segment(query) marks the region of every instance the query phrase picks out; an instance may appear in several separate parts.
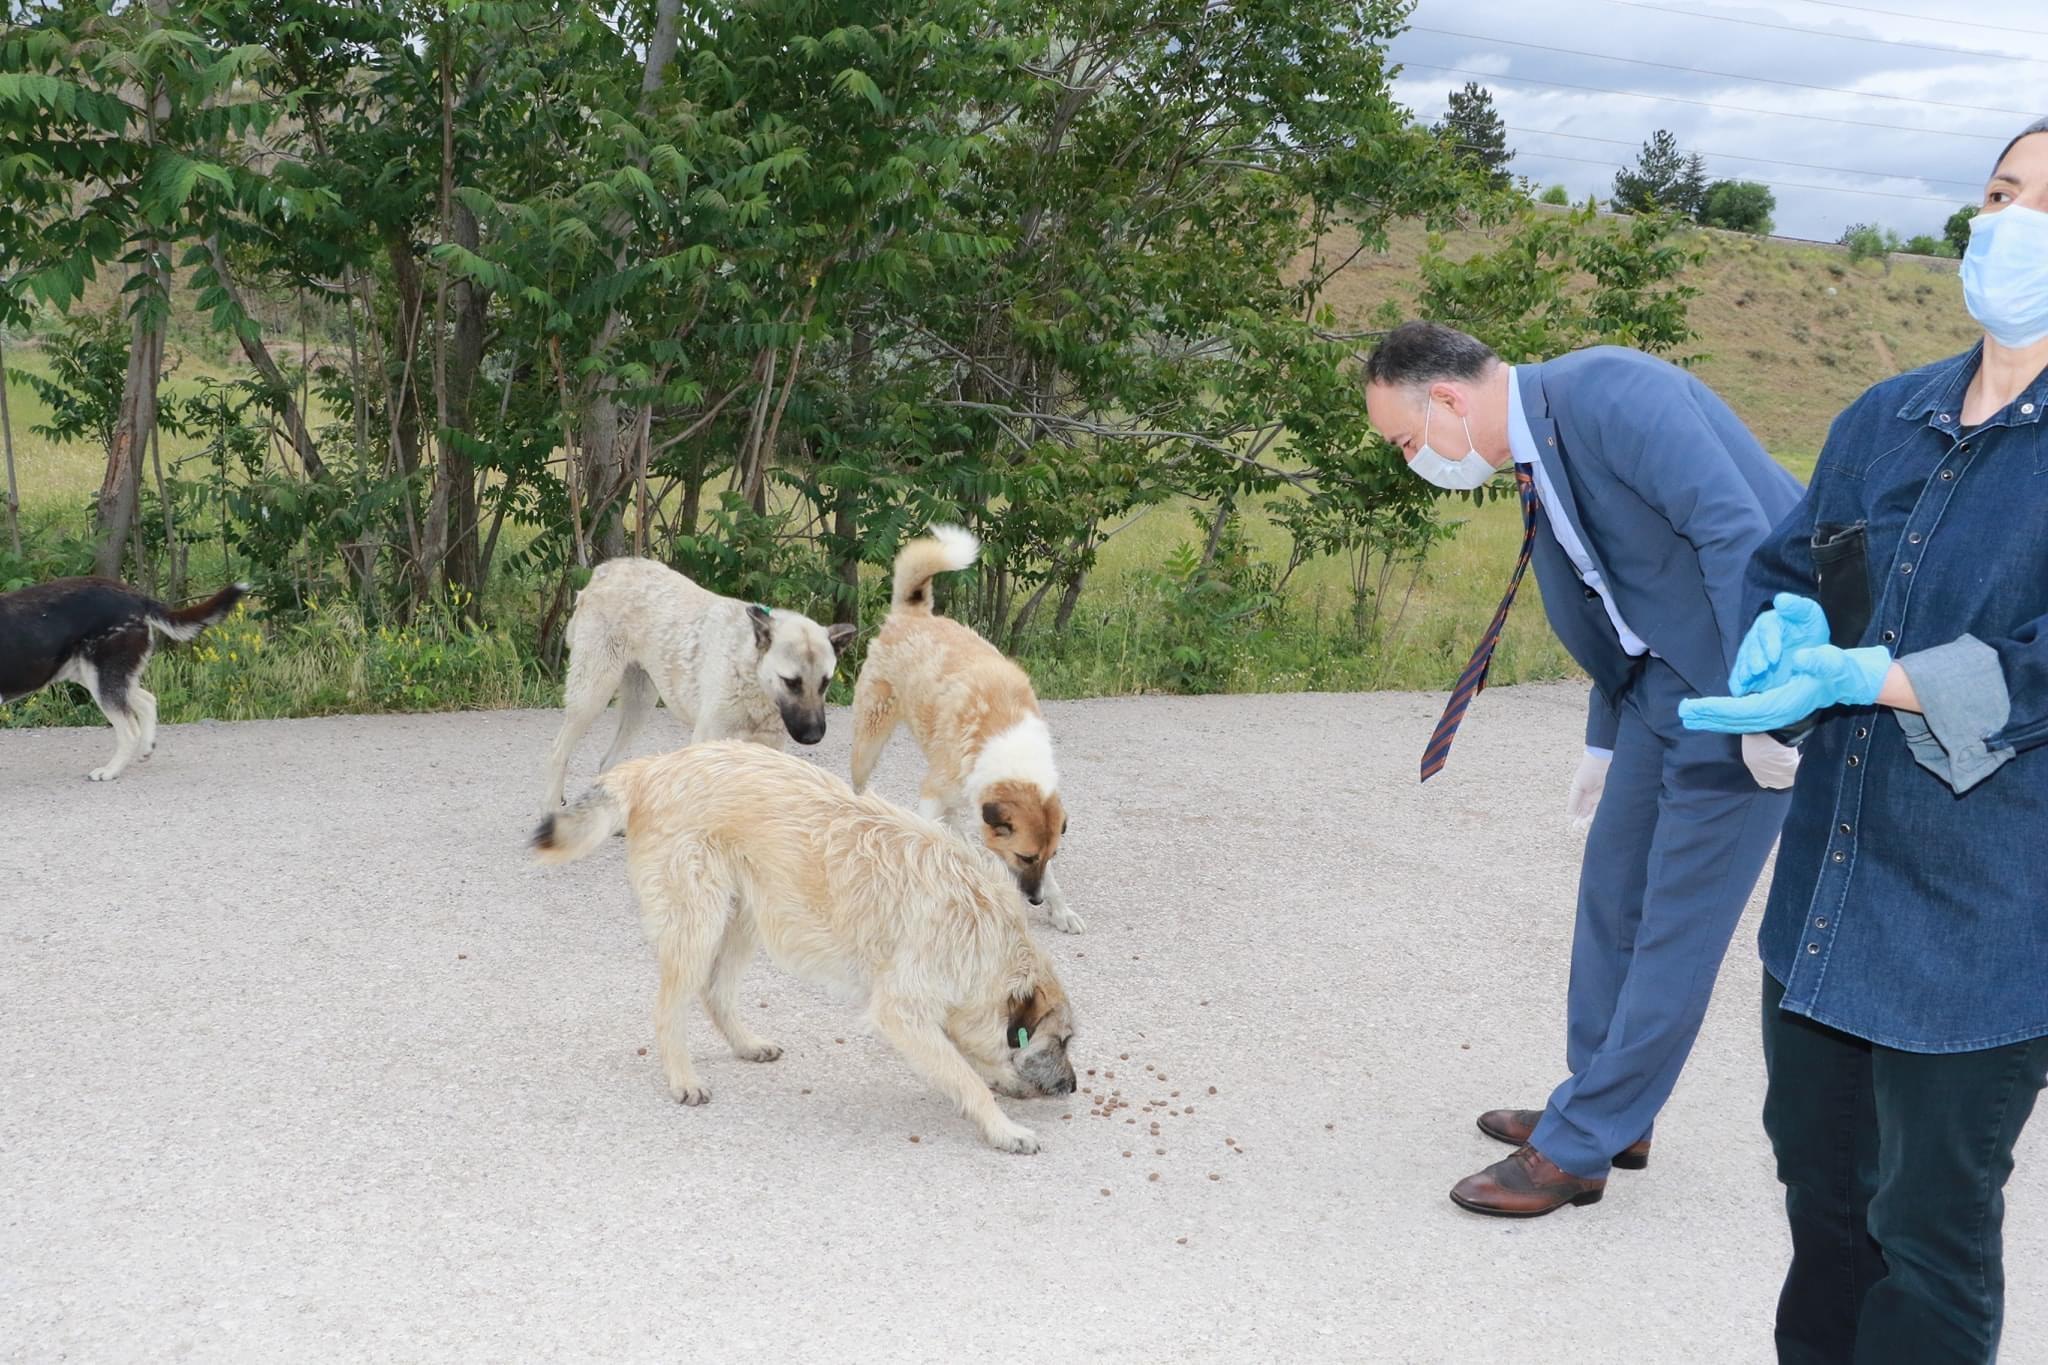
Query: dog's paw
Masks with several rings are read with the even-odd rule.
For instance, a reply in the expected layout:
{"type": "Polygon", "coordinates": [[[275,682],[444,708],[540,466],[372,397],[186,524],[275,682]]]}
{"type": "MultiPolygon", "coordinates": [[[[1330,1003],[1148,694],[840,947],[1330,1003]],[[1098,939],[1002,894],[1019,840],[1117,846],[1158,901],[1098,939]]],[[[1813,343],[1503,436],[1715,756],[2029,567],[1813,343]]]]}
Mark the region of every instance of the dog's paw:
{"type": "Polygon", "coordinates": [[[122,769],[109,765],[91,771],[88,775],[88,780],[96,782],[109,782],[118,778],[122,769]]]}
{"type": "Polygon", "coordinates": [[[739,1059],[750,1062],[767,1063],[779,1060],[783,1055],[782,1046],[764,1041],[758,1041],[748,1046],[734,1048],[735,1054],[739,1059]]]}
{"type": "Polygon", "coordinates": [[[1054,927],[1064,933],[1077,934],[1085,930],[1085,920],[1069,908],[1062,905],[1049,908],[1049,916],[1054,927]]]}
{"type": "Polygon", "coordinates": [[[1003,1127],[989,1130],[984,1135],[990,1145],[1000,1151],[1011,1154],[1036,1154],[1040,1149],[1038,1138],[1032,1130],[1016,1124],[1006,1122],[1003,1127]]]}
{"type": "Polygon", "coordinates": [[[670,1087],[671,1093],[678,1102],[687,1106],[695,1107],[708,1103],[711,1098],[711,1092],[700,1084],[688,1085],[671,1082],[670,1087]]]}
{"type": "Polygon", "coordinates": [[[1006,1097],[1019,1100],[1038,1098],[1040,1092],[1018,1080],[1002,1077],[993,1077],[988,1082],[992,1090],[1006,1097]]]}

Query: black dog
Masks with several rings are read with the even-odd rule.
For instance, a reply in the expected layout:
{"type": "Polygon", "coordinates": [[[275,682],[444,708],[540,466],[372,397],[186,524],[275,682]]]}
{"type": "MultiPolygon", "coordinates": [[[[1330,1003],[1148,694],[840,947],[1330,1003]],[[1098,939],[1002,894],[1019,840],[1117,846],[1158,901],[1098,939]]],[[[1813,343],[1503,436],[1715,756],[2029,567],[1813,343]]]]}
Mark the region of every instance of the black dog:
{"type": "Polygon", "coordinates": [[[69,578],[0,595],[0,704],[17,699],[59,680],[84,685],[116,731],[117,747],[108,764],[88,774],[96,782],[116,779],[134,757],[148,758],[155,744],[156,698],[139,684],[154,645],[152,631],[185,642],[229,615],[248,590],[245,584],[230,585],[202,603],[175,610],[116,581],[102,578],[69,578]]]}

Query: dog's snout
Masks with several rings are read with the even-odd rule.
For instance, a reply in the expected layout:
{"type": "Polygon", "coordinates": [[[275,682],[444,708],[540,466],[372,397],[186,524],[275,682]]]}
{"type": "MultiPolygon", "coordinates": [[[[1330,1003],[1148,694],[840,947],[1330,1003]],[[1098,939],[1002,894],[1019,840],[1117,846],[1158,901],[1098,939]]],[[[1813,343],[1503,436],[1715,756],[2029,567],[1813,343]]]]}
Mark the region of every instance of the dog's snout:
{"type": "Polygon", "coordinates": [[[1055,1093],[1064,1095],[1073,1093],[1076,1089],[1076,1080],[1070,1075],[1061,1080],[1055,1089],[1055,1093]]]}
{"type": "Polygon", "coordinates": [[[1027,896],[1030,905],[1037,907],[1042,906],[1043,902],[1042,894],[1032,893],[1027,896]]]}

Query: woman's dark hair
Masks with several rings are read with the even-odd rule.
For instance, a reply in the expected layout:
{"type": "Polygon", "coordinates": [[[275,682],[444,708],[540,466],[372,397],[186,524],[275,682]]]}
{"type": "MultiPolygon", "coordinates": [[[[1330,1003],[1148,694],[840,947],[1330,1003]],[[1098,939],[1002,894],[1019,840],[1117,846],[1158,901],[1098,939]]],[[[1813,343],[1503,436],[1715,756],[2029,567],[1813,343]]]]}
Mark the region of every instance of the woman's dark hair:
{"type": "Polygon", "coordinates": [[[1368,358],[1365,365],[1367,382],[1405,388],[1448,380],[1471,381],[1483,377],[1497,360],[1495,353],[1476,337],[1439,323],[1418,320],[1403,323],[1385,335],[1368,358]]]}
{"type": "Polygon", "coordinates": [[[2001,153],[1994,164],[1994,169],[2003,162],[2017,144],[2026,137],[2042,133],[2048,133],[2048,117],[2044,117],[2029,126],[2013,139],[2001,153]]]}

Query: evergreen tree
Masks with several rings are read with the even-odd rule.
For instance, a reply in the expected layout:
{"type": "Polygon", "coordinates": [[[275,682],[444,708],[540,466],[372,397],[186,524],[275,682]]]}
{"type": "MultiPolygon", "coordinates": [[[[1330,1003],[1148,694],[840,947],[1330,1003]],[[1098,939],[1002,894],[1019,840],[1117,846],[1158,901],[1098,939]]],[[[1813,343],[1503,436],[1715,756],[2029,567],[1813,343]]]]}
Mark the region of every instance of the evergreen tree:
{"type": "Polygon", "coordinates": [[[1451,141],[1460,157],[1478,164],[1496,188],[1504,188],[1510,182],[1505,167],[1514,154],[1506,145],[1504,122],[1496,109],[1490,91],[1475,82],[1467,82],[1461,91],[1453,91],[1449,97],[1449,107],[1444,119],[1432,128],[1438,136],[1451,141]]]}
{"type": "Polygon", "coordinates": [[[1680,152],[1674,134],[1659,128],[1644,145],[1635,168],[1621,170],[1615,177],[1613,199],[1616,208],[1628,212],[1650,212],[1677,207],[1688,168],[1686,157],[1680,152]]]}

